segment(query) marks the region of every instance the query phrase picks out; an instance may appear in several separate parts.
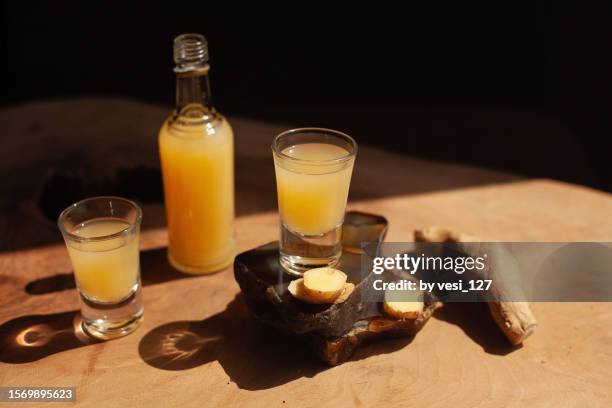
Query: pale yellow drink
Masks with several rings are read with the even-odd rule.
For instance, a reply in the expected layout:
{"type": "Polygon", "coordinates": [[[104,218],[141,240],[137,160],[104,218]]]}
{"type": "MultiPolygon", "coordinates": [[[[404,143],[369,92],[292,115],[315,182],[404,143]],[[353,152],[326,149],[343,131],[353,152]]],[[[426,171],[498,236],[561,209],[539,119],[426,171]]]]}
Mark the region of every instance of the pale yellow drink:
{"type": "Polygon", "coordinates": [[[183,272],[204,273],[218,270],[232,263],[234,252],[233,223],[234,215],[233,133],[229,123],[218,113],[213,121],[204,123],[199,119],[179,118],[173,122],[171,117],[162,127],[159,136],[159,145],[163,177],[169,238],[169,257],[172,264],[183,272]]]}
{"type": "Polygon", "coordinates": [[[139,255],[137,235],[138,231],[126,231],[131,225],[123,220],[108,218],[94,219],[76,227],[72,234],[88,239],[79,242],[67,241],[67,246],[79,290],[88,298],[95,301],[116,303],[126,298],[136,289],[139,273],[139,255]],[[95,239],[112,235],[110,238],[95,239]]]}
{"type": "Polygon", "coordinates": [[[353,160],[343,161],[336,164],[323,164],[331,160],[340,159],[350,154],[347,150],[337,145],[322,143],[305,143],[288,147],[282,150],[282,154],[290,158],[275,159],[275,164],[279,210],[282,223],[290,230],[304,235],[313,236],[324,234],[340,225],[343,221],[353,166],[353,160]]]}

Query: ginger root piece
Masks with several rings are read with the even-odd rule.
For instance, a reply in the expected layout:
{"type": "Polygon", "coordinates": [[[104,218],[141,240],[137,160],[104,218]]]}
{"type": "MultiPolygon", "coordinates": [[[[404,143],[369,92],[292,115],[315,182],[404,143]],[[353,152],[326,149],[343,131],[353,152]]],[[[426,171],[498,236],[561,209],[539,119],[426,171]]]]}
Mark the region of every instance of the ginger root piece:
{"type": "MultiPolygon", "coordinates": [[[[529,336],[534,332],[537,325],[537,321],[531,310],[528,302],[511,302],[498,300],[487,302],[492,316],[499,327],[512,345],[516,345],[520,344],[529,336]]],[[[415,241],[420,242],[450,242],[459,244],[469,242],[487,242],[477,237],[460,233],[449,229],[434,226],[427,228],[415,230],[415,241]]],[[[505,285],[506,279],[496,279],[495,274],[496,272],[494,268],[488,267],[482,271],[482,278],[493,280],[491,291],[498,299],[504,298],[503,294],[506,294],[516,290],[514,287],[505,285]]],[[[462,249],[469,255],[474,257],[479,256],[474,249],[463,245],[462,249]]]]}
{"type": "Polygon", "coordinates": [[[488,306],[495,321],[507,337],[511,344],[516,345],[520,344],[529,336],[534,332],[538,324],[527,302],[488,302],[488,306]]]}
{"type": "Polygon", "coordinates": [[[355,285],[351,283],[345,283],[342,289],[340,290],[338,295],[333,299],[313,297],[311,293],[305,290],[304,279],[300,278],[290,282],[288,286],[288,290],[292,295],[295,298],[304,302],[314,304],[324,304],[331,303],[338,304],[346,301],[355,288],[355,285]]]}
{"type": "Polygon", "coordinates": [[[306,293],[309,298],[316,299],[326,303],[332,303],[341,293],[347,280],[347,274],[337,269],[324,267],[309,270],[304,273],[303,278],[303,286],[306,293]]]}

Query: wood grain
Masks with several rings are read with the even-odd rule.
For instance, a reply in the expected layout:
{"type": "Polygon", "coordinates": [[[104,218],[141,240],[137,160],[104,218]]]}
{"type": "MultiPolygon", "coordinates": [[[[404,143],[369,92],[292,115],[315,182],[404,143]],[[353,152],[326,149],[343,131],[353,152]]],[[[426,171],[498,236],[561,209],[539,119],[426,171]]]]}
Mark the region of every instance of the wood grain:
{"type": "MultiPolygon", "coordinates": [[[[163,207],[159,204],[145,205],[145,217],[151,218],[141,237],[145,311],[144,325],[128,337],[105,343],[85,343],[75,335],[71,325],[78,308],[69,259],[52,222],[37,214],[24,224],[14,220],[14,215],[35,214],[35,188],[19,186],[1,192],[5,205],[13,191],[20,205],[9,206],[1,219],[0,288],[0,386],[76,386],[79,407],[222,406],[446,406],[612,406],[612,307],[606,303],[537,303],[532,306],[541,326],[522,348],[511,349],[491,319],[485,305],[454,305],[441,309],[414,340],[383,341],[363,348],[348,362],[333,369],[321,364],[286,337],[260,326],[249,317],[230,269],[207,277],[190,277],[174,272],[165,260],[166,233],[163,227],[163,207]]],[[[387,241],[411,241],[414,228],[438,224],[476,235],[504,240],[539,241],[583,240],[610,241],[612,236],[612,197],[607,193],[549,180],[522,180],[513,176],[466,167],[426,162],[368,148],[360,149],[350,208],[385,215],[391,224],[387,241]]],[[[241,208],[236,227],[238,247],[242,251],[278,238],[278,227],[274,204],[273,174],[259,168],[270,167],[269,140],[280,127],[235,119],[238,163],[237,187],[240,200],[252,200],[241,208]]],[[[90,100],[78,102],[100,108],[89,115],[93,127],[119,106],[152,122],[161,109],[127,102],[90,100]]],[[[51,113],[63,112],[60,102],[23,107],[28,114],[51,112],[38,130],[42,134],[57,125],[51,113]]],[[[31,171],[33,178],[54,160],[29,152],[27,159],[41,164],[31,171]]],[[[15,121],[18,108],[0,113],[1,117],[15,121]]],[[[16,160],[0,170],[1,175],[22,165],[16,160]]],[[[65,132],[74,134],[78,128],[64,123],[65,132]]],[[[123,125],[104,125],[111,134],[123,125]]],[[[158,123],[145,128],[153,132],[158,123]]]]}

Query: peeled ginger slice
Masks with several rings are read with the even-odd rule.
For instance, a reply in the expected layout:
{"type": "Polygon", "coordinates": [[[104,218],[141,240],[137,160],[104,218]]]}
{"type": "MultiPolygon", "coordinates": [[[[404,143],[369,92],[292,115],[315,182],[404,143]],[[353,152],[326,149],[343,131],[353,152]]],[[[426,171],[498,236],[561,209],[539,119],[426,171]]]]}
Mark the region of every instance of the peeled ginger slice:
{"type": "Polygon", "coordinates": [[[333,302],[341,293],[347,280],[347,275],[343,272],[337,269],[326,267],[322,268],[317,268],[306,271],[303,276],[303,286],[305,291],[310,298],[328,302],[333,302]]]}
{"type": "Polygon", "coordinates": [[[387,314],[396,318],[403,319],[416,319],[423,312],[424,306],[424,302],[417,299],[423,299],[422,293],[412,293],[406,297],[411,300],[402,301],[395,291],[387,291],[385,294],[384,309],[387,314]]]}

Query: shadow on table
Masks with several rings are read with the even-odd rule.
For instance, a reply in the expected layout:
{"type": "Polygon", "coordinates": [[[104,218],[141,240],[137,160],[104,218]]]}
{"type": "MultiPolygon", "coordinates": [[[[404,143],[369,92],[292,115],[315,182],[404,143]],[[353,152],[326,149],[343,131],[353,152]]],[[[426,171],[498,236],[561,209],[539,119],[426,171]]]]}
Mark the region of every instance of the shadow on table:
{"type": "Polygon", "coordinates": [[[16,364],[26,363],[38,360],[53,354],[99,342],[84,333],[81,326],[81,319],[79,311],[70,311],[68,312],[45,315],[33,315],[20,317],[9,321],[0,326],[0,361],[5,363],[16,364]]]}
{"type": "MultiPolygon", "coordinates": [[[[44,315],[29,315],[13,319],[0,325],[0,361],[7,363],[25,363],[35,361],[56,353],[99,342],[83,332],[80,323],[80,312],[76,310],[68,312],[44,315]]],[[[192,278],[198,275],[183,274],[173,269],[167,261],[166,248],[161,248],[141,252],[142,281],[144,286],[180,279],[192,278]]],[[[76,288],[72,272],[34,280],[27,284],[25,289],[28,294],[35,295],[46,294],[76,288]]]]}
{"type": "Polygon", "coordinates": [[[450,302],[445,304],[445,306],[435,312],[434,317],[438,319],[460,327],[464,333],[470,337],[475,342],[481,346],[486,353],[504,356],[520,348],[522,346],[511,346],[493,319],[486,303],[470,303],[450,302]]]}
{"type": "MultiPolygon", "coordinates": [[[[139,345],[139,352],[142,359],[148,364],[159,369],[175,371],[191,369],[217,360],[232,381],[236,383],[241,389],[254,390],[266,389],[281,385],[302,377],[310,378],[331,367],[320,362],[306,346],[293,336],[276,331],[256,321],[249,314],[242,295],[237,295],[224,311],[201,321],[178,321],[162,325],[152,330],[144,336],[139,345]]],[[[391,352],[406,345],[411,339],[385,341],[363,347],[354,355],[353,360],[365,358],[371,355],[391,352]]]]}
{"type": "MultiPolygon", "coordinates": [[[[166,256],[166,248],[164,247],[141,252],[141,277],[143,286],[152,285],[180,279],[197,277],[198,275],[180,273],[173,268],[169,263],[166,256]]],[[[69,272],[38,279],[28,283],[25,288],[26,293],[33,295],[41,295],[75,288],[75,282],[73,272],[69,272]]]]}

